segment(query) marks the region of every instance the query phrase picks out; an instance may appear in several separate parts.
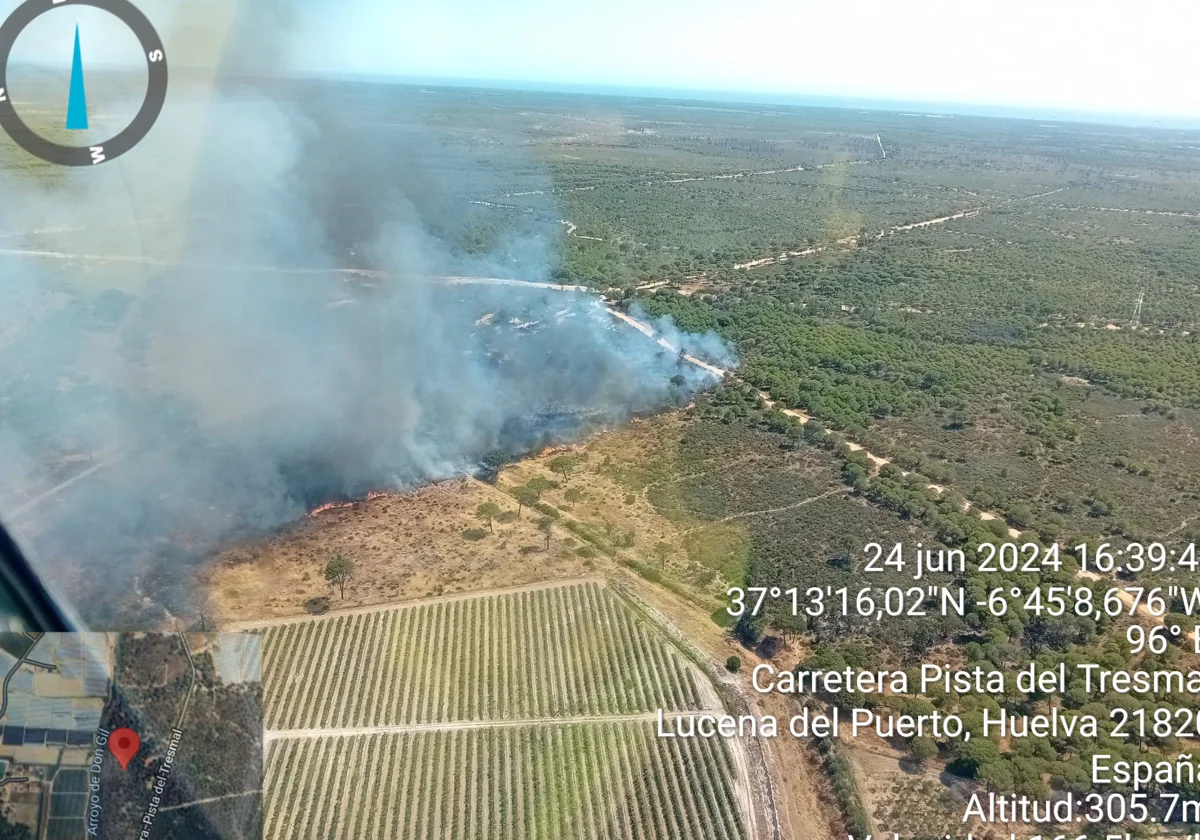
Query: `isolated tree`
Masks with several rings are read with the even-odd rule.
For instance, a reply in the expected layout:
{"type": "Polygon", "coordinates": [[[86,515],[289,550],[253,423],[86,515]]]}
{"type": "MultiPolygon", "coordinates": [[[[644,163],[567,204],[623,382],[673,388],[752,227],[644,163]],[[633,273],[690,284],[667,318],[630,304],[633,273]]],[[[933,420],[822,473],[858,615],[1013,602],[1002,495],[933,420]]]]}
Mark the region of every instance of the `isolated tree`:
{"type": "Polygon", "coordinates": [[[944,428],[952,430],[962,430],[969,422],[970,418],[966,412],[959,410],[952,410],[949,415],[948,422],[944,428]]]}
{"type": "Polygon", "coordinates": [[[477,516],[488,526],[489,532],[494,532],[492,525],[494,517],[498,516],[501,511],[499,505],[493,501],[489,501],[479,504],[476,510],[477,516]]]}
{"type": "Polygon", "coordinates": [[[540,498],[540,494],[532,488],[524,486],[516,489],[514,495],[518,503],[518,509],[517,514],[519,519],[521,511],[524,506],[531,506],[537,503],[540,498]]]}
{"type": "Polygon", "coordinates": [[[540,519],[537,523],[538,529],[543,532],[545,539],[545,549],[549,550],[554,520],[548,516],[540,519]]]}
{"type": "Polygon", "coordinates": [[[804,439],[804,426],[798,423],[791,423],[788,427],[785,433],[788,442],[788,446],[793,449],[797,448],[801,444],[804,439]]]}
{"type": "Polygon", "coordinates": [[[1033,519],[1033,515],[1028,505],[1022,503],[1018,503],[1011,506],[1007,512],[1007,520],[1014,526],[1020,529],[1027,528],[1031,523],[1033,519]]]}
{"type": "Polygon", "coordinates": [[[741,661],[739,657],[735,655],[732,655],[727,658],[725,665],[727,670],[733,673],[735,673],[740,670],[741,665],[741,661]]]}
{"type": "Polygon", "coordinates": [[[572,487],[565,490],[564,494],[564,498],[567,503],[573,505],[583,499],[583,493],[577,488],[572,487]]]}
{"type": "Polygon", "coordinates": [[[549,469],[555,473],[567,477],[573,470],[575,465],[575,461],[572,457],[565,455],[560,455],[551,460],[548,465],[549,469]]]}
{"type": "Polygon", "coordinates": [[[528,481],[525,486],[529,488],[539,495],[543,492],[558,486],[543,476],[535,476],[528,481]]]}
{"type": "Polygon", "coordinates": [[[941,640],[941,635],[936,627],[932,626],[931,622],[924,622],[914,629],[910,637],[910,643],[914,652],[922,655],[941,640]]]}
{"type": "Polygon", "coordinates": [[[340,553],[330,558],[324,569],[324,577],[332,585],[336,584],[340,590],[340,595],[344,600],[344,591],[346,583],[355,575],[355,561],[348,556],[340,553]]]}
{"type": "Polygon", "coordinates": [[[664,568],[667,559],[673,551],[673,546],[667,542],[658,542],[653,549],[653,553],[658,562],[658,566],[660,570],[664,568]]]}
{"type": "Polygon", "coordinates": [[[1073,641],[1074,629],[1068,622],[1045,616],[1038,615],[1033,618],[1025,625],[1022,637],[1022,642],[1035,656],[1045,650],[1064,650],[1073,641]]]}
{"type": "Polygon", "coordinates": [[[909,754],[914,763],[920,766],[926,761],[938,755],[938,749],[936,743],[933,739],[926,736],[918,736],[910,740],[908,746],[909,754]]]}

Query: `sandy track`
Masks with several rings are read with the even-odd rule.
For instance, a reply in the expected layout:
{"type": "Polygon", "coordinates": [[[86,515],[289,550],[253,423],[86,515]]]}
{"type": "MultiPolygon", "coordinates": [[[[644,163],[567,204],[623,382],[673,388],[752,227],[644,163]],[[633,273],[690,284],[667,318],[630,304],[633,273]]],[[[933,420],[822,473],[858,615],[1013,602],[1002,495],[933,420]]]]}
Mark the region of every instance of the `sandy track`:
{"type": "MultiPolygon", "coordinates": [[[[654,180],[633,180],[629,185],[647,187],[651,186],[670,185],[710,181],[732,180],[805,171],[804,167],[798,164],[792,167],[764,170],[750,170],[701,175],[686,175],[679,177],[654,180]]],[[[503,193],[500,197],[507,198],[540,195],[554,195],[585,191],[592,191],[596,189],[595,185],[578,187],[544,190],[533,190],[503,193]]],[[[817,169],[849,163],[862,163],[867,161],[849,161],[840,163],[818,166],[817,169]]],[[[490,202],[476,201],[472,203],[490,206],[506,206],[490,202]]]]}
{"type": "MultiPolygon", "coordinates": [[[[212,271],[214,267],[173,260],[130,254],[100,254],[22,249],[0,249],[0,257],[78,262],[123,263],[156,267],[192,267],[212,271]]],[[[429,275],[420,279],[437,284],[460,285],[497,285],[583,292],[592,291],[588,286],[523,280],[508,278],[449,275],[429,275]]],[[[275,266],[230,265],[216,267],[216,269],[236,273],[292,275],[340,275],[370,278],[385,278],[391,276],[389,272],[367,269],[345,268],[287,268],[275,266]]]]}
{"type": "MultiPolygon", "coordinates": [[[[750,270],[765,266],[786,263],[791,259],[821,253],[836,245],[856,247],[860,244],[860,236],[850,236],[839,239],[832,243],[816,245],[800,251],[789,251],[781,254],[759,258],[743,263],[734,265],[734,270],[750,270]]],[[[876,241],[908,231],[943,224],[951,221],[976,217],[990,208],[984,207],[976,208],[904,225],[897,225],[880,232],[869,240],[876,241]]],[[[1022,201],[1028,201],[1056,194],[1067,189],[1065,187],[1038,194],[1011,198],[1001,202],[999,206],[1022,201]]],[[[1188,215],[1164,213],[1160,215],[1188,215]]],[[[1096,209],[1115,209],[1113,208],[1092,208],[1096,209]]]]}
{"type": "MultiPolygon", "coordinates": [[[[651,722],[656,721],[658,711],[625,715],[575,716],[517,719],[477,720],[353,727],[322,728],[264,731],[264,743],[274,740],[295,739],[314,739],[379,734],[390,734],[513,728],[540,727],[577,724],[651,722]]],[[[664,719],[672,719],[693,712],[663,711],[664,719]]]]}
{"type": "MultiPolygon", "coordinates": [[[[657,337],[652,327],[612,307],[608,307],[607,311],[614,317],[630,325],[648,337],[654,339],[660,346],[673,352],[678,353],[680,349],[661,337],[657,337]]],[[[693,365],[705,370],[717,377],[722,378],[730,372],[688,354],[683,354],[683,358],[693,365]]]]}
{"type": "MultiPolygon", "coordinates": [[[[702,368],[717,376],[747,384],[732,371],[723,369],[685,354],[684,358],[689,362],[702,368]]],[[[853,452],[863,452],[876,469],[891,463],[890,459],[874,454],[855,442],[846,440],[847,447],[853,452]]],[[[637,320],[626,314],[610,309],[613,315],[634,327],[650,338],[655,338],[656,334],[651,326],[637,320]]],[[[1001,518],[996,514],[988,511],[967,500],[964,507],[964,512],[976,512],[980,519],[987,521],[1001,518]]],[[[816,418],[800,409],[781,408],[780,412],[799,420],[801,424],[806,424],[816,418]]],[[[767,392],[755,388],[755,391],[767,407],[775,407],[776,403],[767,392]]],[[[941,495],[946,492],[947,487],[934,483],[930,483],[925,486],[941,495]]],[[[662,346],[678,353],[678,348],[659,336],[656,341],[662,346]]],[[[1020,534],[1019,530],[1009,527],[1009,537],[1018,538],[1020,534]]],[[[908,476],[911,471],[900,469],[902,476],[908,476]]],[[[768,513],[776,511],[762,511],[758,513],[768,513]]],[[[745,516],[754,514],[740,514],[745,516]]]]}
{"type": "Polygon", "coordinates": [[[503,587],[463,592],[446,595],[330,610],[318,615],[305,613],[258,620],[231,623],[221,628],[223,631],[234,632],[286,624],[315,621],[342,616],[365,614],[387,610],[421,606],[426,604],[451,602],[486,597],[492,595],[506,595],[592,583],[607,585],[607,579],[601,576],[588,576],[538,582],[514,587],[503,587]]]}
{"type": "Polygon", "coordinates": [[[171,811],[201,805],[233,798],[237,798],[249,796],[261,796],[264,792],[260,789],[228,794],[196,800],[160,808],[160,812],[171,811]]]}
{"type": "Polygon", "coordinates": [[[1050,205],[1056,209],[1072,211],[1084,211],[1111,212],[1132,214],[1186,218],[1200,218],[1200,212],[1195,212],[1160,210],[1144,208],[1131,208],[1111,207],[1092,205],[1050,205]]]}
{"type": "Polygon", "coordinates": [[[9,523],[14,523],[19,520],[45,502],[79,482],[104,469],[120,461],[131,451],[126,448],[114,448],[97,454],[94,458],[91,466],[77,474],[29,499],[20,505],[6,512],[9,523]]]}
{"type": "Polygon", "coordinates": [[[683,531],[686,534],[714,525],[720,524],[738,519],[772,514],[786,511],[801,507],[838,495],[843,495],[851,492],[851,487],[840,487],[794,503],[774,508],[736,513],[714,520],[708,521],[683,531]]]}
{"type": "MultiPolygon", "coordinates": [[[[839,239],[832,243],[816,245],[800,251],[790,251],[774,256],[765,257],[734,265],[734,270],[748,270],[765,266],[784,263],[793,258],[808,256],[823,252],[836,245],[855,247],[859,245],[861,236],[847,236],[839,239]]],[[[875,235],[870,241],[877,241],[907,231],[945,223],[950,221],[978,216],[983,209],[973,209],[909,224],[894,226],[875,235]]]]}
{"type": "Polygon", "coordinates": [[[599,237],[582,235],[577,233],[578,225],[568,220],[560,220],[560,223],[567,227],[567,235],[578,239],[603,242],[603,238],[599,237]]]}

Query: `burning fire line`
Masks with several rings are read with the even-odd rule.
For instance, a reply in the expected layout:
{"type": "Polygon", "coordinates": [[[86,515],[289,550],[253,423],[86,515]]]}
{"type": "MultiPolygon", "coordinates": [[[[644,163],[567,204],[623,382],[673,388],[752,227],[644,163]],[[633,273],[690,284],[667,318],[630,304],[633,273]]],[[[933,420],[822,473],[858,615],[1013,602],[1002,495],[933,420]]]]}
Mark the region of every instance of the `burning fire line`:
{"type": "MultiPolygon", "coordinates": [[[[654,328],[610,306],[606,303],[605,308],[610,315],[630,325],[673,353],[681,350],[661,336],[656,337],[654,328]]],[[[313,518],[327,511],[352,507],[362,501],[368,501],[382,497],[400,494],[381,491],[371,491],[363,499],[340,502],[328,502],[309,512],[308,517],[313,518]]],[[[729,372],[689,354],[681,353],[681,359],[708,372],[718,378],[724,378],[729,372]]],[[[565,444],[543,448],[537,455],[539,457],[560,452],[575,452],[579,444],[565,444]]],[[[642,422],[641,418],[633,417],[630,422],[637,423],[642,422]]],[[[460,280],[467,281],[475,278],[448,278],[452,280],[460,280]]],[[[693,400],[687,408],[692,408],[695,404],[693,400]]],[[[522,284],[522,281],[511,281],[515,284],[522,284]]],[[[596,432],[607,431],[598,428],[596,432]]]]}
{"type": "Polygon", "coordinates": [[[308,518],[313,518],[321,514],[331,510],[350,508],[361,502],[365,502],[395,494],[383,491],[372,491],[367,493],[365,497],[361,499],[342,502],[331,502],[323,504],[314,509],[308,513],[308,518]]]}

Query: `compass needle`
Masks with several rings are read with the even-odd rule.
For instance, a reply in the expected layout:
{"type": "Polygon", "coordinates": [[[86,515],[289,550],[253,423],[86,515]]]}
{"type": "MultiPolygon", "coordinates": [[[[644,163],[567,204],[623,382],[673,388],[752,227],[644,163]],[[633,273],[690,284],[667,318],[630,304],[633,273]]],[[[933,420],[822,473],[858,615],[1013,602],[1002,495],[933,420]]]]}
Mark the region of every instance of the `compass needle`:
{"type": "Polygon", "coordinates": [[[77,24],[75,31],[74,50],[72,64],[66,126],[67,130],[86,130],[88,126],[87,106],[82,64],[79,29],[77,24]]]}

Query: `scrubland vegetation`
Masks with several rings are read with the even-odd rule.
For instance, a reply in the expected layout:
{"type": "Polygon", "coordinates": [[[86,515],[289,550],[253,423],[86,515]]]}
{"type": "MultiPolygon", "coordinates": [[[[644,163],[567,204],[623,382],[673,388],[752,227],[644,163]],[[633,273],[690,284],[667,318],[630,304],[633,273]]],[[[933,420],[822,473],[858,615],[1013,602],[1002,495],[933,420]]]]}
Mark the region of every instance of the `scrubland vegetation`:
{"type": "MultiPolygon", "coordinates": [[[[731,582],[780,587],[861,579],[861,547],[868,541],[965,548],[1012,539],[1063,547],[1063,565],[1037,574],[965,573],[947,581],[976,595],[1000,587],[1086,586],[1102,592],[1113,580],[1080,581],[1070,547],[1081,542],[1168,541],[1183,546],[1197,536],[1200,285],[1200,164],[1181,132],[965,118],[758,109],[748,106],[723,113],[689,114],[595,150],[574,146],[575,160],[555,166],[567,215],[589,239],[568,236],[561,277],[590,283],[654,316],[669,315],[685,330],[714,332],[729,340],[741,358],[740,379],[699,400],[674,439],[657,452],[613,460],[609,473],[681,528],[673,560],[659,571],[667,581],[712,594],[731,582]],[[816,419],[806,426],[763,403],[758,388],[782,408],[801,410],[816,419]],[[848,441],[892,462],[881,468],[848,441]],[[888,157],[870,140],[880,131],[888,157]]],[[[1129,618],[1030,615],[1015,609],[1002,619],[969,607],[965,616],[886,626],[852,620],[804,622],[782,614],[732,628],[750,646],[771,635],[802,638],[809,647],[787,666],[876,668],[912,665],[931,653],[957,664],[1014,671],[1027,665],[1105,661],[1112,667],[1189,667],[1190,657],[1174,646],[1159,657],[1133,656],[1123,638],[1129,618]]],[[[1045,796],[1053,789],[1085,789],[1092,753],[1178,752],[1172,738],[1111,738],[1110,709],[1195,706],[1192,696],[1132,697],[1088,693],[1075,681],[1060,700],[1067,713],[1094,713],[1104,724],[1101,738],[997,741],[979,736],[982,707],[1026,713],[1047,708],[1047,698],[1015,696],[889,698],[882,715],[936,708],[962,713],[976,736],[971,742],[901,745],[993,789],[1045,796]]],[[[850,796],[841,805],[847,824],[862,830],[861,809],[850,796]]],[[[622,107],[629,125],[650,124],[644,110],[622,107]]],[[[1141,583],[1162,583],[1168,576],[1142,574],[1141,583]]]]}

